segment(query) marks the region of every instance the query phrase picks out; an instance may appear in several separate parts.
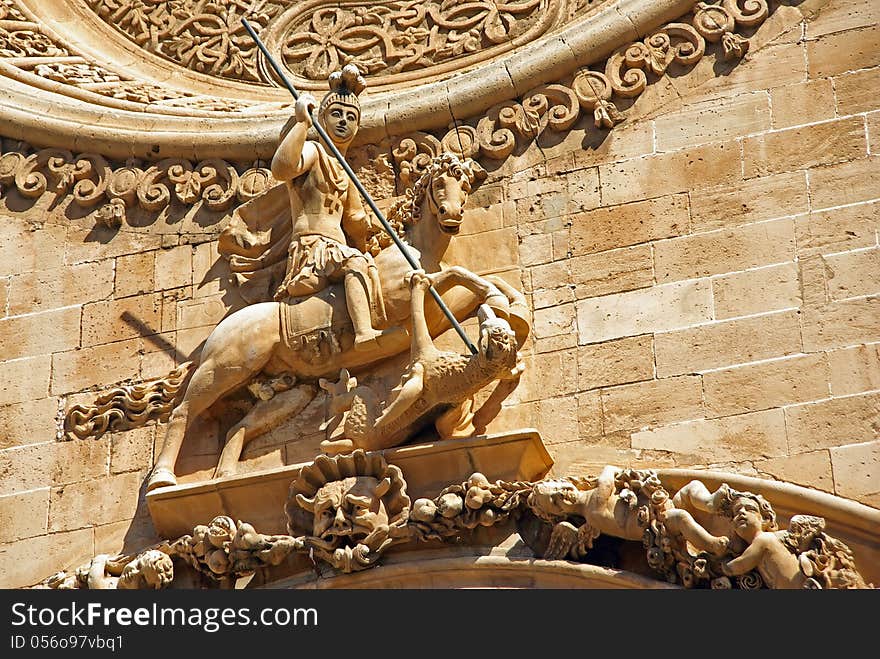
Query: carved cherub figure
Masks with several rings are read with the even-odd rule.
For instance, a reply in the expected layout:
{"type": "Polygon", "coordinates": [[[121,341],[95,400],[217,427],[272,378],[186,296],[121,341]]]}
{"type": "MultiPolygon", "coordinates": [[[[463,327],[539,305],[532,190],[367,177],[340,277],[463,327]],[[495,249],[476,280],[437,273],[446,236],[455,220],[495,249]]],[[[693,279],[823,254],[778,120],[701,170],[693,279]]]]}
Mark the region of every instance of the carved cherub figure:
{"type": "Polygon", "coordinates": [[[794,515],[787,530],[775,530],[775,524],[769,525],[765,516],[761,515],[760,504],[751,493],[737,493],[731,507],[736,534],[748,544],[740,556],[721,563],[724,574],[737,577],[755,569],[768,587],[774,589],[827,588],[870,588],[855,569],[851,550],[843,543],[824,533],[825,519],[810,515],[794,515]]]}
{"type": "Polygon", "coordinates": [[[666,529],[672,536],[688,542],[698,551],[705,551],[720,557],[727,551],[728,541],[726,537],[716,537],[710,534],[686,511],[674,509],[655,473],[649,471],[625,470],[612,466],[605,466],[591,489],[580,490],[572,481],[547,480],[536,483],[528,500],[529,509],[546,521],[556,522],[545,558],[580,558],[592,545],[593,540],[601,534],[629,540],[642,540],[646,529],[653,518],[661,517],[666,529]],[[566,517],[582,517],[585,523],[576,528],[566,517]],[[627,483],[621,482],[621,476],[626,476],[627,483]]]}
{"type": "Polygon", "coordinates": [[[50,588],[59,589],[151,589],[158,590],[168,587],[174,579],[173,561],[169,555],[156,549],[149,549],[134,557],[128,556],[112,556],[105,554],[98,554],[89,563],[78,568],[73,574],[59,573],[50,578],[47,583],[50,588]]]}
{"type": "Polygon", "coordinates": [[[723,572],[729,576],[739,576],[756,569],[768,587],[775,589],[792,589],[803,588],[808,578],[801,569],[797,554],[786,541],[790,531],[775,531],[776,525],[761,514],[761,506],[755,495],[748,493],[738,493],[732,503],[731,508],[734,530],[737,536],[747,543],[747,547],[738,557],[722,563],[723,572]]]}

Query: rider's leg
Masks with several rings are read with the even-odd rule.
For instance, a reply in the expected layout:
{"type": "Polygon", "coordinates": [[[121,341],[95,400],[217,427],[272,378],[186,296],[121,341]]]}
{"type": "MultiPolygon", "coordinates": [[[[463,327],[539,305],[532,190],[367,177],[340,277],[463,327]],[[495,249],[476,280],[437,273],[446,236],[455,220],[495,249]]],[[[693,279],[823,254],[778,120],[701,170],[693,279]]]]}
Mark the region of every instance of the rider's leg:
{"type": "Polygon", "coordinates": [[[345,262],[346,271],[344,281],[347,308],[353,324],[355,335],[355,341],[354,346],[356,350],[368,350],[380,347],[384,341],[385,337],[401,335],[404,331],[399,327],[393,327],[383,331],[374,329],[372,325],[369,291],[369,280],[368,265],[366,259],[360,258],[351,258],[345,262]]]}

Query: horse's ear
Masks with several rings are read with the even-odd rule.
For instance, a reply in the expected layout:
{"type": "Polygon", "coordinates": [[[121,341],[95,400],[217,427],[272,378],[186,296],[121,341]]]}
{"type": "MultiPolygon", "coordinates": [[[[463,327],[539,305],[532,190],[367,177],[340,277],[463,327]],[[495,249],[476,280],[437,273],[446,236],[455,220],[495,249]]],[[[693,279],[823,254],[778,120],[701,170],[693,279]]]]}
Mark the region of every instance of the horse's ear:
{"type": "Polygon", "coordinates": [[[488,175],[486,171],[476,160],[468,159],[471,183],[473,188],[475,188],[480,184],[485,181],[488,175]]]}

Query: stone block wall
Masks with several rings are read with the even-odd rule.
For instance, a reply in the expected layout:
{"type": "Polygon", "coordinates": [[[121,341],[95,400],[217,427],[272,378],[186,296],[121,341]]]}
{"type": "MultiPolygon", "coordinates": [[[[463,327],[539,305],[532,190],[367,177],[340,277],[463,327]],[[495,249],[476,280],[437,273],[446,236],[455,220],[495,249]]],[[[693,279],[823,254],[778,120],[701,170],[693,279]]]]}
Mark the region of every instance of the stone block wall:
{"type": "Polygon", "coordinates": [[[779,7],[764,31],[752,38],[762,46],[734,68],[707,57],[690,73],[659,82],[628,110],[628,119],[602,140],[587,126],[557,143],[540,144],[503,169],[511,177],[505,200],[514,204],[522,279],[533,303],[535,328],[525,383],[503,423],[536,425],[551,444],[558,474],[593,472],[602,464],[714,467],[798,483],[880,506],[880,407],[877,394],[880,329],[880,253],[877,240],[880,217],[880,104],[871,88],[880,80],[880,5],[862,0],[835,0],[804,20],[795,20],[795,7],[779,7]]]}
{"type": "MultiPolygon", "coordinates": [[[[538,427],[561,474],[595,473],[602,465],[662,467],[706,466],[781,479],[880,506],[880,245],[880,99],[880,5],[873,0],[833,0],[814,16],[808,2],[778,8],[754,38],[750,55],[736,66],[707,56],[689,73],[658,80],[626,111],[627,121],[610,131],[596,129],[585,119],[566,134],[542,138],[500,163],[483,162],[491,176],[473,196],[464,235],[455,239],[449,261],[501,275],[524,289],[534,310],[534,333],[524,349],[528,372],[489,430],[538,427]]],[[[54,203],[51,193],[30,203],[11,191],[0,198],[0,550],[0,587],[26,586],[93,555],[138,549],[154,539],[142,485],[164,433],[161,424],[91,440],[59,441],[63,411],[118,383],[161,376],[190,357],[220,319],[240,304],[216,249],[217,219],[203,214],[173,222],[133,217],[118,232],[95,226],[92,220],[54,203]]],[[[320,438],[290,443],[295,421],[252,443],[243,469],[258,469],[307,460],[320,438]]],[[[209,476],[219,451],[219,423],[205,420],[177,463],[185,481],[209,476]]],[[[302,413],[307,419],[321,415],[316,406],[302,413]]]]}

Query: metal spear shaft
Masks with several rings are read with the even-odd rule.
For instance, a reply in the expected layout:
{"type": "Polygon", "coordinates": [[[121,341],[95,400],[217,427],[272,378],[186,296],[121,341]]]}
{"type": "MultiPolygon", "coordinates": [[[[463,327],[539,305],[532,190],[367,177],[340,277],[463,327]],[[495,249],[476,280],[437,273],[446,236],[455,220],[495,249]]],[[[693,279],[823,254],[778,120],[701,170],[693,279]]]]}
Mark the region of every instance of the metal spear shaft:
{"type": "MultiPolygon", "coordinates": [[[[311,116],[313,125],[324,143],[330,150],[380,222],[384,229],[404,256],[410,266],[415,270],[420,269],[419,265],[406,250],[404,245],[384,216],[336,146],[329,137],[317,119],[316,114],[312,111],[311,116]]],[[[265,57],[279,78],[290,92],[296,101],[300,95],[287,78],[249,23],[246,18],[242,17],[241,22],[265,57]]],[[[443,312],[472,354],[477,354],[477,350],[458,321],[432,285],[429,290],[433,298],[443,312]]]]}

